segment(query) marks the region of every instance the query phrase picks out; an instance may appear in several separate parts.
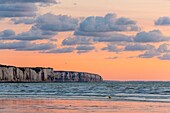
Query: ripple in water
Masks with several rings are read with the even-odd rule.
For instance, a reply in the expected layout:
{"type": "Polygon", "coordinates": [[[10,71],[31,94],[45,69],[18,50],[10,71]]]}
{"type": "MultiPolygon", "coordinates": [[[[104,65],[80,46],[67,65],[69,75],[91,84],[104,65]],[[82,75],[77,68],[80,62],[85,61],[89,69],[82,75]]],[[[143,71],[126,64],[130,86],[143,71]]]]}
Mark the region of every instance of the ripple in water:
{"type": "Polygon", "coordinates": [[[108,99],[108,96],[111,96],[110,100],[116,100],[137,101],[153,101],[166,102],[170,102],[170,82],[112,82],[108,81],[110,82],[90,83],[1,83],[0,86],[0,98],[54,98],[75,99],[92,99],[103,100],[108,99]]]}

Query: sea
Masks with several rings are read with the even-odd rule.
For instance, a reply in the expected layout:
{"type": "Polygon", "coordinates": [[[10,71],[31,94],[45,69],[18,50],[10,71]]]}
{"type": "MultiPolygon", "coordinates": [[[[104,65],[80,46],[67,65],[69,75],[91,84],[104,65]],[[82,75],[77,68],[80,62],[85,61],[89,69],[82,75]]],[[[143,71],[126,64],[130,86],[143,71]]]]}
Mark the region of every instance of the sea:
{"type": "Polygon", "coordinates": [[[133,101],[160,102],[170,102],[170,82],[157,82],[131,81],[123,81],[125,82],[117,81],[103,81],[105,82],[88,83],[90,82],[79,83],[81,82],[73,83],[0,83],[0,97],[1,99],[8,98],[8,99],[13,98],[20,99],[24,98],[33,99],[68,99],[93,100],[97,100],[124,101],[133,101]]]}

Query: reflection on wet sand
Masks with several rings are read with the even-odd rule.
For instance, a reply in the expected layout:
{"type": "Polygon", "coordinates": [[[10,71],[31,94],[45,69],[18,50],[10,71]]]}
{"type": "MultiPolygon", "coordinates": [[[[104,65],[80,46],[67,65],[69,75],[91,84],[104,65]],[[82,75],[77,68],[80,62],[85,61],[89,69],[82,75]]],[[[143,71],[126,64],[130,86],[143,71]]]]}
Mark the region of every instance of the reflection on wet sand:
{"type": "Polygon", "coordinates": [[[109,101],[104,101],[84,100],[68,100],[46,99],[0,99],[0,112],[3,113],[47,113],[75,113],[79,112],[88,113],[94,112],[92,113],[99,113],[103,112],[105,113],[109,112],[120,113],[169,113],[170,111],[170,103],[163,103],[143,102],[127,102],[109,101]]]}

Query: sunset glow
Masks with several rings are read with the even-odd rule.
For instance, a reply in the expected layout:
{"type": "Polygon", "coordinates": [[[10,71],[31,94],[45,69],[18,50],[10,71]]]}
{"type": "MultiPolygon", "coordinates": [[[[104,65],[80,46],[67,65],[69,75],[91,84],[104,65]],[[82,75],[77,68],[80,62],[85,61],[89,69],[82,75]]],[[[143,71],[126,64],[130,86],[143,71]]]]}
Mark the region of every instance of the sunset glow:
{"type": "Polygon", "coordinates": [[[54,3],[55,0],[51,0],[51,2],[27,2],[17,3],[13,0],[13,3],[0,2],[0,60],[0,64],[20,66],[31,66],[35,67],[39,66],[46,67],[51,67],[57,70],[62,70],[77,71],[97,73],[101,75],[106,80],[117,80],[126,81],[130,80],[159,81],[169,81],[170,79],[170,20],[170,0],[127,0],[129,1],[121,0],[61,0],[54,3]]]}

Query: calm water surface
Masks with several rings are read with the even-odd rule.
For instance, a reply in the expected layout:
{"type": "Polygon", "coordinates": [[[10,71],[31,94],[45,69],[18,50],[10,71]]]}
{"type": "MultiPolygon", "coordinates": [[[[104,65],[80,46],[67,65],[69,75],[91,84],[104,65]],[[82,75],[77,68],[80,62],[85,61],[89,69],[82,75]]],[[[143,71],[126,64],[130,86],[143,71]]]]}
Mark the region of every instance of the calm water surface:
{"type": "Polygon", "coordinates": [[[43,99],[41,98],[48,99],[83,99],[88,100],[86,99],[95,100],[108,100],[108,96],[111,96],[111,101],[137,101],[156,102],[154,101],[161,102],[170,102],[170,82],[112,82],[108,81],[110,82],[92,83],[0,83],[0,97],[1,99],[8,98],[28,98],[35,99],[33,98],[40,99],[38,98],[43,99]]]}

